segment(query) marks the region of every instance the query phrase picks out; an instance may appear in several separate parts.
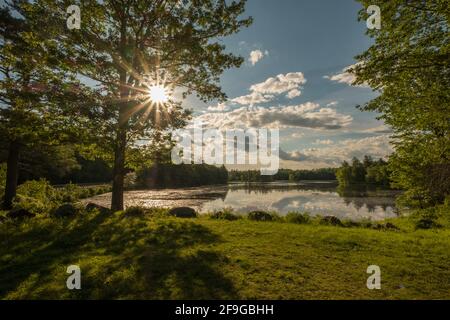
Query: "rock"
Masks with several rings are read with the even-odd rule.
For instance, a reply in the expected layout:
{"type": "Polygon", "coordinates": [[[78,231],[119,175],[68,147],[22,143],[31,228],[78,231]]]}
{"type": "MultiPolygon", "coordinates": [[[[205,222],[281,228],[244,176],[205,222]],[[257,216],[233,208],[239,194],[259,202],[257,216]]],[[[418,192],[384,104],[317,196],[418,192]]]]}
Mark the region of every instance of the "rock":
{"type": "Polygon", "coordinates": [[[399,228],[393,224],[389,222],[385,224],[386,229],[397,230],[399,230],[399,228]]]}
{"type": "Polygon", "coordinates": [[[85,210],[88,212],[95,210],[97,210],[102,214],[106,214],[111,213],[111,211],[110,209],[99,205],[91,202],[92,203],[88,203],[85,207],[85,210]]]}
{"type": "Polygon", "coordinates": [[[75,216],[78,212],[79,210],[74,205],[70,203],[67,203],[62,205],[56,209],[52,211],[51,215],[55,217],[61,218],[64,217],[71,217],[75,216]]]}
{"type": "Polygon", "coordinates": [[[379,230],[398,230],[400,229],[393,224],[388,222],[389,223],[384,224],[378,223],[373,226],[374,229],[379,230]]]}
{"type": "Polygon", "coordinates": [[[169,210],[168,214],[176,217],[185,218],[193,218],[197,216],[197,215],[196,211],[192,208],[188,207],[176,207],[169,210]]]}
{"type": "Polygon", "coordinates": [[[320,221],[321,224],[326,224],[336,226],[343,226],[342,222],[337,217],[333,216],[324,216],[320,221]]]}
{"type": "Polygon", "coordinates": [[[13,219],[17,219],[32,218],[36,216],[34,213],[32,213],[25,209],[19,208],[20,209],[15,209],[8,212],[6,216],[9,218],[13,219]]]}
{"type": "Polygon", "coordinates": [[[249,213],[248,214],[248,219],[256,221],[272,221],[273,219],[272,215],[266,212],[262,211],[253,211],[249,213]]]}

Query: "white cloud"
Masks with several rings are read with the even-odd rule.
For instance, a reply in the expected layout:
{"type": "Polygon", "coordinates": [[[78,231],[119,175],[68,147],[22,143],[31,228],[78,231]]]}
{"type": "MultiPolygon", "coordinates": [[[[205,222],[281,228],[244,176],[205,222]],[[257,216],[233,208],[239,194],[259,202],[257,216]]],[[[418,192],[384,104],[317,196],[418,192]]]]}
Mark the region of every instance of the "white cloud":
{"type": "Polygon", "coordinates": [[[207,109],[208,111],[213,112],[222,112],[227,111],[229,110],[229,106],[228,106],[223,103],[220,103],[215,106],[209,106],[207,109]]]}
{"type": "Polygon", "coordinates": [[[364,88],[370,87],[366,84],[358,85],[354,85],[355,79],[356,81],[356,76],[352,73],[349,70],[357,66],[359,64],[354,64],[344,68],[341,72],[334,75],[329,76],[327,75],[323,77],[326,79],[330,79],[328,80],[339,82],[337,83],[342,83],[347,84],[351,86],[358,87],[366,87],[364,88]]]}
{"type": "Polygon", "coordinates": [[[293,72],[295,73],[280,74],[275,77],[268,78],[268,79],[261,83],[255,84],[250,87],[250,94],[234,98],[230,100],[231,102],[252,106],[258,103],[266,103],[274,100],[276,95],[287,93],[286,97],[290,99],[300,96],[301,92],[302,86],[306,81],[302,72],[293,72]]]}
{"type": "Polygon", "coordinates": [[[258,49],[259,50],[254,50],[250,52],[249,59],[248,59],[253,66],[263,58],[268,55],[268,51],[267,50],[265,51],[264,52],[258,49]]]}
{"type": "Polygon", "coordinates": [[[267,108],[257,107],[252,108],[242,107],[229,112],[217,113],[208,113],[198,116],[196,119],[201,121],[208,127],[224,129],[235,128],[246,128],[250,127],[259,128],[292,128],[296,127],[307,128],[331,130],[339,129],[349,125],[352,121],[352,117],[348,115],[344,115],[336,112],[336,110],[328,108],[322,108],[319,104],[308,102],[300,105],[267,108]]]}
{"type": "Polygon", "coordinates": [[[294,90],[289,91],[287,95],[286,96],[287,98],[292,99],[301,95],[301,91],[297,89],[292,89],[294,90]]]}
{"type": "Polygon", "coordinates": [[[291,135],[292,138],[296,138],[296,139],[298,138],[302,138],[304,135],[304,133],[296,132],[291,135]]]}
{"type": "Polygon", "coordinates": [[[301,85],[305,84],[306,80],[302,72],[294,72],[292,73],[288,73],[284,75],[280,74],[275,77],[268,78],[267,80],[261,83],[255,84],[250,87],[251,91],[260,93],[265,94],[280,94],[288,92],[295,89],[301,89],[301,85]]]}
{"type": "Polygon", "coordinates": [[[325,145],[329,145],[333,144],[333,141],[328,139],[324,140],[317,139],[314,143],[317,144],[325,145]]]}
{"type": "Polygon", "coordinates": [[[328,107],[336,106],[338,103],[338,101],[332,101],[327,104],[325,105],[328,107]]]}
{"type": "Polygon", "coordinates": [[[252,105],[256,103],[265,103],[273,100],[275,96],[271,95],[264,95],[260,93],[256,92],[252,92],[251,94],[243,96],[238,97],[231,100],[231,102],[234,102],[243,105],[252,105]]]}
{"type": "Polygon", "coordinates": [[[375,158],[384,158],[392,153],[393,149],[389,141],[391,136],[387,135],[381,135],[379,136],[357,139],[347,139],[332,145],[321,148],[315,148],[298,151],[286,152],[280,153],[280,157],[285,160],[294,161],[300,161],[321,162],[331,166],[339,166],[344,160],[349,161],[354,157],[362,159],[365,155],[369,155],[375,158]]]}
{"type": "Polygon", "coordinates": [[[376,133],[381,134],[379,133],[385,134],[392,133],[393,131],[391,128],[384,124],[381,125],[376,127],[370,128],[365,129],[360,131],[360,132],[365,133],[376,133]]]}

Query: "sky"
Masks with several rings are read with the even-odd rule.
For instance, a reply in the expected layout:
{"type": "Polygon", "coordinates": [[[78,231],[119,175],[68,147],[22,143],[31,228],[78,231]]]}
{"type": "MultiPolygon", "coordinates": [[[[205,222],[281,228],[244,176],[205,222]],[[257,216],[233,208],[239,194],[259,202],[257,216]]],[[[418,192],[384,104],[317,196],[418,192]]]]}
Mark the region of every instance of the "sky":
{"type": "Polygon", "coordinates": [[[389,141],[389,128],[376,118],[377,114],[358,110],[356,106],[375,98],[378,94],[366,86],[351,86],[352,76],[345,72],[345,68],[355,63],[354,57],[368,48],[372,41],[365,33],[367,27],[365,21],[357,21],[357,15],[362,5],[352,0],[248,0],[244,16],[253,16],[254,22],[250,27],[222,40],[228,51],[244,57],[246,62],[240,68],[227,70],[221,78],[221,85],[229,100],[221,105],[216,102],[205,104],[191,97],[184,103],[185,107],[193,109],[195,118],[212,127],[223,129],[234,127],[280,128],[280,150],[281,168],[306,169],[335,166],[355,156],[361,158],[366,154],[377,158],[386,156],[392,151],[389,141]]]}

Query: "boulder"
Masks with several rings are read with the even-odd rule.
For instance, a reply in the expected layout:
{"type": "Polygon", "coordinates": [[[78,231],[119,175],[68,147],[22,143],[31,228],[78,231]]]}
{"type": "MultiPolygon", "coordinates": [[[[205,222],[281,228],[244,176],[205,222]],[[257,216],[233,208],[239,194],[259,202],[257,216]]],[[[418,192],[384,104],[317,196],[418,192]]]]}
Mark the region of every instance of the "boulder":
{"type": "Polygon", "coordinates": [[[181,218],[194,218],[197,216],[197,212],[192,208],[188,207],[177,207],[170,209],[168,213],[170,215],[181,218]]]}
{"type": "Polygon", "coordinates": [[[399,228],[393,224],[389,222],[385,224],[386,229],[397,230],[399,230],[399,228]]]}
{"type": "Polygon", "coordinates": [[[399,230],[399,228],[393,224],[389,222],[385,224],[379,223],[375,224],[373,227],[374,229],[381,230],[399,230]]]}
{"type": "Polygon", "coordinates": [[[273,219],[272,215],[271,214],[264,211],[251,211],[253,212],[248,213],[248,219],[256,221],[272,221],[273,219]]]}
{"type": "Polygon", "coordinates": [[[336,226],[343,226],[343,225],[339,218],[338,218],[334,216],[324,216],[320,221],[321,224],[326,224],[336,226]]]}
{"type": "Polygon", "coordinates": [[[56,209],[52,211],[51,215],[55,217],[61,218],[64,217],[72,217],[76,215],[79,211],[79,209],[72,204],[71,203],[67,203],[62,205],[56,209]]]}
{"type": "Polygon", "coordinates": [[[13,219],[17,219],[32,218],[36,216],[34,213],[32,213],[25,209],[19,208],[20,209],[15,209],[8,212],[6,216],[9,218],[13,219]]]}
{"type": "Polygon", "coordinates": [[[100,213],[105,214],[111,213],[111,211],[110,209],[97,204],[90,202],[92,203],[88,203],[85,207],[85,210],[88,212],[95,210],[98,210],[100,213]]]}

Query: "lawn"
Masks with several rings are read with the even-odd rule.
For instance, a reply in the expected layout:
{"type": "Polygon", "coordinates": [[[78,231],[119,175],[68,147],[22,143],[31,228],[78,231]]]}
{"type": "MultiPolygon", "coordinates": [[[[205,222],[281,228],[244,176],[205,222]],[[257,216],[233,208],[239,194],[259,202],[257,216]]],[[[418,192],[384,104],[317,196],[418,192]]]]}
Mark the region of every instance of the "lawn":
{"type": "Polygon", "coordinates": [[[69,219],[36,218],[22,223],[0,223],[0,299],[244,299],[450,299],[450,229],[421,230],[415,231],[399,222],[400,230],[378,230],[356,227],[351,228],[279,222],[260,222],[243,219],[235,221],[214,220],[207,217],[188,219],[148,216],[129,217],[120,212],[113,214],[93,212],[69,219]],[[66,289],[67,266],[74,264],[81,267],[81,290],[66,289]],[[367,267],[374,264],[381,267],[381,290],[370,290],[366,288],[367,267]]]}

